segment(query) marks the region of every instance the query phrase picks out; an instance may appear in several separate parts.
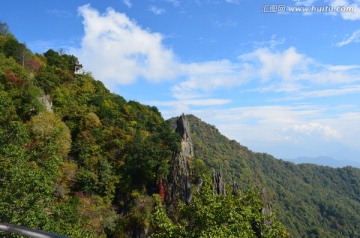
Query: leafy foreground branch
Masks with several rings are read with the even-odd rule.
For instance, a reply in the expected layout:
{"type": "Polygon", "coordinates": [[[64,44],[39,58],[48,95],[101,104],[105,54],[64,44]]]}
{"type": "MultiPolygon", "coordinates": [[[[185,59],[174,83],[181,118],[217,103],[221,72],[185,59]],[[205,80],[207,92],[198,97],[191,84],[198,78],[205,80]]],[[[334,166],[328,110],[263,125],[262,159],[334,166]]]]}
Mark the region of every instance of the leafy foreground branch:
{"type": "Polygon", "coordinates": [[[215,195],[208,181],[202,187],[195,195],[191,204],[186,204],[182,203],[178,206],[179,214],[176,218],[170,219],[165,207],[161,199],[158,195],[153,195],[156,202],[155,211],[152,216],[152,224],[155,232],[150,236],[155,238],[182,237],[269,237],[280,238],[289,236],[282,224],[276,220],[273,213],[266,214],[262,211],[264,207],[259,195],[254,189],[250,189],[244,194],[238,196],[230,195],[215,195]]]}

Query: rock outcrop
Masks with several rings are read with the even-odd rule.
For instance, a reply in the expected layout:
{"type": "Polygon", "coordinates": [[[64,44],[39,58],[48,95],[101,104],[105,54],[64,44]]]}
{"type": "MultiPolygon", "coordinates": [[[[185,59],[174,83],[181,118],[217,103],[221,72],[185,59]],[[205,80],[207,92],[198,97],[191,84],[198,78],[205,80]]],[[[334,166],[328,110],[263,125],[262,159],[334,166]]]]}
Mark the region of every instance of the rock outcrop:
{"type": "Polygon", "coordinates": [[[49,112],[53,112],[52,105],[53,107],[52,101],[50,95],[44,95],[38,98],[38,99],[40,103],[44,105],[45,109],[49,112]]]}
{"type": "Polygon", "coordinates": [[[225,185],[222,172],[221,169],[219,172],[214,170],[213,171],[213,186],[214,194],[225,195],[226,195],[225,185]]]}
{"type": "Polygon", "coordinates": [[[182,201],[186,203],[190,203],[192,198],[191,173],[190,162],[193,158],[193,147],[190,132],[190,127],[186,117],[183,113],[178,119],[177,122],[176,132],[182,136],[181,147],[181,151],[177,153],[174,153],[173,160],[171,166],[170,173],[167,178],[166,201],[167,205],[176,205],[178,200],[182,201]]]}

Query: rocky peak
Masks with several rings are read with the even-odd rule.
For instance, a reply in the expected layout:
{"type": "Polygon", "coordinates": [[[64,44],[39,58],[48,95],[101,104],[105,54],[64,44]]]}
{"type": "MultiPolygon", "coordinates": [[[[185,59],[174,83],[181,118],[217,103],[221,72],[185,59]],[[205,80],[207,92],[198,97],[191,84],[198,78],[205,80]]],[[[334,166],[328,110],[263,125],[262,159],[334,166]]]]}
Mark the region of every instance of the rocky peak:
{"type": "Polygon", "coordinates": [[[183,113],[179,118],[176,123],[177,124],[175,132],[176,131],[181,137],[182,135],[181,148],[182,148],[181,153],[186,157],[193,157],[194,155],[193,150],[193,146],[191,138],[190,130],[190,126],[188,121],[185,115],[183,113]]]}

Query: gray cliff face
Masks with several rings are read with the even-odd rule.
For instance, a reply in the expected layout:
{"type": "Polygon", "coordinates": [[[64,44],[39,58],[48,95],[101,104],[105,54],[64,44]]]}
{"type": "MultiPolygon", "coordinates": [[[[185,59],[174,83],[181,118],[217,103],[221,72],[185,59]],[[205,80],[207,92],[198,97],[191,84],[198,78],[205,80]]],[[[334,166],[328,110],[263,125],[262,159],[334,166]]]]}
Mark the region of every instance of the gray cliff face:
{"type": "Polygon", "coordinates": [[[190,126],[188,121],[185,115],[183,114],[182,114],[177,121],[177,126],[175,131],[181,136],[182,136],[181,147],[182,148],[181,152],[185,157],[189,157],[190,158],[194,157],[193,148],[190,131],[190,126]]]}
{"type": "Polygon", "coordinates": [[[175,154],[171,166],[171,171],[167,179],[167,185],[166,200],[167,204],[171,205],[175,205],[177,200],[180,200],[186,203],[190,203],[192,198],[191,185],[191,177],[190,160],[193,159],[193,147],[190,134],[190,127],[185,115],[184,114],[179,117],[177,123],[176,132],[182,136],[181,147],[181,151],[175,154]]]}

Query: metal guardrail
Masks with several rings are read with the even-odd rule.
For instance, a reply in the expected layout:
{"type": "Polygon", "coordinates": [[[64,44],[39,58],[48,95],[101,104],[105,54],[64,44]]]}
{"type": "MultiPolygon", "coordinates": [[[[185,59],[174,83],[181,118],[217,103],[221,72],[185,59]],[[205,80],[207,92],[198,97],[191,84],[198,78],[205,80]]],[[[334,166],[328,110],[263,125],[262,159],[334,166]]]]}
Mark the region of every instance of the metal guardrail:
{"type": "MultiPolygon", "coordinates": [[[[69,238],[69,237],[51,233],[37,230],[21,226],[10,224],[4,223],[0,223],[0,230],[25,236],[29,237],[38,238],[69,238]]],[[[1,236],[4,233],[0,233],[0,238],[1,236]]]]}

